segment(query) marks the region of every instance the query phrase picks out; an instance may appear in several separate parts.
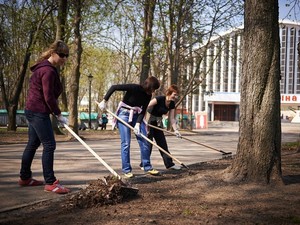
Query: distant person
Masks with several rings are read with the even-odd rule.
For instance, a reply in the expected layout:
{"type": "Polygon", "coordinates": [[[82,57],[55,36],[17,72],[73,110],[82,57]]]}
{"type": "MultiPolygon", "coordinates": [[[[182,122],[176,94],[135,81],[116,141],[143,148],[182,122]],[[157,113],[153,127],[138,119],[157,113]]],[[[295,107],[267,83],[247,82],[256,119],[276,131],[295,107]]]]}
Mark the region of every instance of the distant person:
{"type": "Polygon", "coordinates": [[[58,105],[58,98],[63,90],[59,75],[57,68],[64,65],[69,55],[69,47],[62,41],[58,40],[51,44],[48,50],[42,53],[41,57],[34,66],[31,67],[32,75],[30,78],[30,84],[26,101],[25,114],[28,121],[28,135],[29,139],[23,154],[21,164],[19,186],[36,186],[43,185],[44,181],[38,181],[32,177],[31,165],[36,152],[41,143],[43,147],[42,160],[43,174],[45,182],[44,190],[47,191],[59,194],[64,194],[70,192],[68,188],[63,187],[55,177],[53,168],[54,160],[54,152],[56,148],[56,142],[50,118],[50,114],[54,114],[57,118],[59,122],[63,124],[67,123],[67,119],[62,116],[61,111],[58,105]]]}
{"type": "Polygon", "coordinates": [[[101,117],[102,119],[101,130],[106,130],[106,126],[108,122],[107,114],[105,113],[103,113],[101,117]]]}
{"type": "MultiPolygon", "coordinates": [[[[151,125],[161,128],[163,128],[162,120],[162,116],[168,113],[168,119],[177,137],[181,137],[181,135],[177,128],[175,116],[175,101],[178,96],[179,91],[177,85],[171,85],[166,92],[166,96],[157,96],[151,100],[148,106],[148,112],[150,113],[150,117],[148,123],[151,125]]],[[[150,127],[149,126],[149,131],[148,138],[152,140],[154,139],[158,146],[165,150],[169,153],[167,142],[163,131],[150,127]]],[[[171,157],[164,153],[165,152],[159,151],[163,159],[164,164],[167,169],[180,170],[182,166],[175,165],[171,157]]],[[[150,145],[150,154],[152,151],[152,145],[150,145]]],[[[142,165],[140,165],[142,169],[142,165]]]]}
{"type": "MultiPolygon", "coordinates": [[[[159,171],[153,169],[150,160],[150,156],[149,143],[139,134],[147,135],[146,127],[143,121],[144,116],[146,112],[147,107],[152,97],[153,92],[160,87],[160,84],[156,77],[150,76],[152,77],[148,77],[142,85],[136,84],[126,84],[112,85],[104,97],[103,101],[99,103],[99,107],[101,110],[105,110],[107,102],[112,94],[116,91],[124,91],[125,93],[123,99],[120,103],[117,112],[117,116],[133,127],[134,127],[134,132],[140,147],[142,165],[144,169],[148,174],[155,175],[159,175],[159,171]]],[[[131,129],[129,128],[121,122],[117,121],[117,125],[119,130],[121,141],[121,148],[122,170],[126,178],[132,178],[133,176],[130,158],[131,129]]]]}

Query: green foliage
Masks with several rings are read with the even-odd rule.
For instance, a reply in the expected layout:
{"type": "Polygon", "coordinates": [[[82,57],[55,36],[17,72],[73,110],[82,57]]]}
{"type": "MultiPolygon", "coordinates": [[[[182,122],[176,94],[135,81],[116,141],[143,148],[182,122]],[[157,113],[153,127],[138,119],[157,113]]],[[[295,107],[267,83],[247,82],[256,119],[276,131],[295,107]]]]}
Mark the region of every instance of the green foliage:
{"type": "MultiPolygon", "coordinates": [[[[112,83],[138,83],[141,70],[141,57],[143,53],[142,43],[143,39],[144,7],[144,1],[134,0],[119,1],[115,0],[110,1],[102,0],[83,0],[81,30],[83,46],[79,98],[86,94],[87,86],[87,75],[91,73],[94,77],[93,82],[93,91],[101,97],[112,83]]],[[[203,40],[207,39],[210,30],[214,30],[214,33],[231,25],[232,19],[242,12],[242,1],[236,0],[225,1],[220,0],[214,1],[204,0],[206,1],[157,1],[154,19],[153,36],[151,40],[151,74],[156,76],[165,83],[169,79],[166,75],[171,62],[178,65],[180,69],[178,75],[180,82],[184,82],[186,74],[184,72],[187,65],[187,50],[190,46],[194,49],[203,44],[203,40]],[[177,59],[174,54],[177,50],[180,54],[177,59]],[[168,43],[167,37],[171,37],[168,43]],[[179,45],[175,45],[178,40],[179,45]]],[[[42,1],[37,0],[27,1],[14,1],[4,0],[0,5],[0,31],[1,48],[0,52],[2,61],[0,67],[4,77],[7,95],[11,97],[18,78],[19,71],[24,59],[24,55],[27,50],[29,37],[40,22],[44,23],[42,29],[38,31],[34,43],[30,49],[31,57],[30,66],[34,63],[41,53],[55,38],[56,29],[57,1],[48,0],[42,1]]],[[[71,54],[63,72],[68,81],[71,69],[74,64],[72,60],[73,46],[75,42],[73,34],[74,12],[74,1],[68,1],[69,5],[66,32],[66,41],[71,48],[71,54]]],[[[19,109],[24,106],[30,73],[27,69],[27,75],[25,79],[19,109]]]]}

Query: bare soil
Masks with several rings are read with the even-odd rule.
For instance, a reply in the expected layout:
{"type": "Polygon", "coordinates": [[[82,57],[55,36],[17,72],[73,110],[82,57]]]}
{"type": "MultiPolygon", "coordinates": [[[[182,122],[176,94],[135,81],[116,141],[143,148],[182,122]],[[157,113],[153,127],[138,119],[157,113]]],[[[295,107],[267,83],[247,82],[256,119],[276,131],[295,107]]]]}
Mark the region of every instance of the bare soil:
{"type": "MultiPolygon", "coordinates": [[[[300,154],[297,150],[297,145],[292,146],[282,146],[282,160],[283,184],[262,185],[251,183],[228,183],[222,180],[222,174],[232,161],[230,158],[192,165],[187,169],[179,171],[168,171],[157,177],[147,175],[131,179],[122,183],[118,181],[112,182],[108,176],[106,183],[101,179],[90,184],[87,188],[75,193],[68,194],[57,200],[48,201],[31,206],[0,214],[0,224],[28,225],[37,224],[105,224],[109,225],[146,224],[159,224],[163,225],[176,224],[180,225],[187,224],[191,225],[198,224],[300,224],[300,154]],[[132,191],[137,188],[138,192],[132,191]]],[[[9,139],[12,135],[6,138],[2,134],[2,144],[15,142],[9,139]]],[[[57,141],[62,141],[67,137],[58,137],[57,141]]],[[[111,137],[110,131],[104,131],[111,137]]],[[[22,139],[20,133],[18,139],[22,139]]]]}

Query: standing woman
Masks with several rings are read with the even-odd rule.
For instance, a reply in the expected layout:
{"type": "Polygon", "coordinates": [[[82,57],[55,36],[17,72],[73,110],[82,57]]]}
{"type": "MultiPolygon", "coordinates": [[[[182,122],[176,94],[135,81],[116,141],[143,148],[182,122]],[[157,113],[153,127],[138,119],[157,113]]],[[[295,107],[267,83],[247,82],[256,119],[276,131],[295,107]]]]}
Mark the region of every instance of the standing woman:
{"type": "MultiPolygon", "coordinates": [[[[141,163],[147,173],[153,175],[159,175],[159,171],[153,169],[150,160],[150,153],[149,149],[150,145],[145,139],[140,136],[140,134],[147,135],[146,127],[143,121],[144,116],[146,112],[148,104],[152,98],[152,94],[155,90],[159,88],[160,84],[156,77],[151,76],[146,79],[142,85],[134,84],[126,84],[112,85],[106,94],[103,101],[99,103],[99,108],[103,111],[106,107],[106,103],[109,99],[112,94],[116,91],[126,91],[122,101],[119,104],[116,115],[134,128],[134,132],[140,147],[141,157],[141,163]]],[[[131,133],[131,129],[129,128],[121,122],[117,121],[117,125],[119,130],[121,141],[121,151],[122,167],[122,171],[125,177],[129,178],[133,177],[132,169],[130,161],[130,151],[131,133]]]]}
{"type": "Polygon", "coordinates": [[[56,143],[50,118],[50,114],[54,114],[60,123],[67,123],[67,119],[62,116],[61,111],[58,105],[58,98],[63,90],[59,75],[57,68],[64,65],[69,55],[69,47],[62,41],[58,40],[51,44],[48,50],[42,53],[41,57],[34,66],[31,67],[32,75],[30,78],[30,82],[25,110],[26,119],[28,120],[28,133],[29,139],[23,154],[21,164],[19,186],[34,186],[43,185],[44,182],[33,179],[32,176],[31,165],[36,152],[36,151],[42,142],[43,148],[42,161],[43,173],[45,184],[44,190],[47,191],[62,194],[68,193],[70,190],[60,185],[54,174],[53,166],[54,162],[54,152],[56,148],[56,143]]]}
{"type": "MultiPolygon", "coordinates": [[[[181,137],[181,136],[177,128],[175,117],[175,101],[178,95],[179,91],[177,85],[171,85],[166,92],[166,96],[157,96],[151,100],[148,106],[148,112],[150,113],[150,117],[148,123],[155,126],[162,128],[162,116],[169,112],[168,118],[174,130],[177,137],[181,137]]],[[[150,127],[148,136],[151,140],[155,139],[155,140],[158,145],[169,153],[168,147],[165,136],[163,131],[150,127]]],[[[171,157],[164,153],[165,152],[159,151],[163,159],[165,167],[168,169],[180,170],[182,166],[175,165],[171,157]]],[[[152,144],[150,147],[150,153],[152,150],[152,144]]]]}

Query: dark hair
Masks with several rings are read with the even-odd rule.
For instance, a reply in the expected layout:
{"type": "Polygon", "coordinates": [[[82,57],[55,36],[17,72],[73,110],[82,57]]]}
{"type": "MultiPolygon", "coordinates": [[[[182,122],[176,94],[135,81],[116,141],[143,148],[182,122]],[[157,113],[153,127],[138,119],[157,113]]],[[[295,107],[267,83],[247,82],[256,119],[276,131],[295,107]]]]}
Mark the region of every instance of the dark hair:
{"type": "Polygon", "coordinates": [[[174,84],[170,86],[166,91],[166,95],[168,96],[172,94],[173,92],[177,92],[175,93],[179,94],[179,87],[178,89],[177,85],[174,84]]]}
{"type": "Polygon", "coordinates": [[[56,53],[60,53],[69,54],[69,49],[66,43],[61,40],[56,40],[55,42],[51,44],[47,50],[43,52],[41,56],[38,60],[38,62],[43,61],[41,60],[48,59],[51,55],[51,54],[55,52],[56,53]]]}
{"type": "Polygon", "coordinates": [[[142,85],[142,86],[148,94],[152,94],[152,92],[156,90],[160,87],[160,83],[156,77],[152,76],[151,76],[147,78],[142,85]]]}

